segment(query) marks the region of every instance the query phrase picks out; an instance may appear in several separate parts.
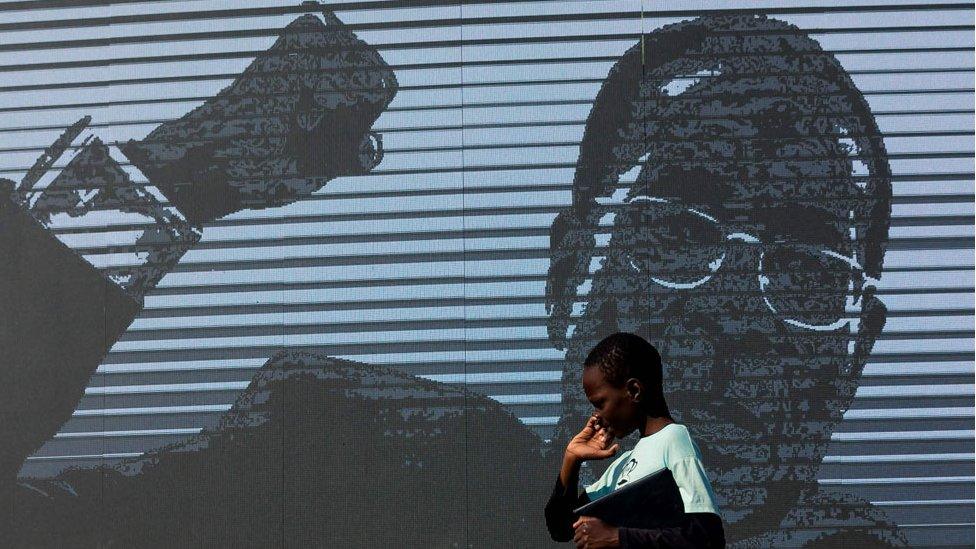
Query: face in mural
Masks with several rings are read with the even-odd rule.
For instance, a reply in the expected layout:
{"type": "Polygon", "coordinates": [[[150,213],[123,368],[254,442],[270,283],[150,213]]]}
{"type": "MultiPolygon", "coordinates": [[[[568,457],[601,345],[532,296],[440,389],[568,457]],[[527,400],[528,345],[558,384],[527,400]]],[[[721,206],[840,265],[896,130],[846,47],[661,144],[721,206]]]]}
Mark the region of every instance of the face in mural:
{"type": "Polygon", "coordinates": [[[582,359],[598,340],[615,331],[634,331],[659,347],[664,365],[664,389],[673,417],[693,430],[728,523],[743,521],[733,537],[775,527],[803,490],[812,487],[831,432],[852,400],[860,371],[885,321],[885,308],[873,293],[880,272],[890,209],[890,177],[882,141],[865,101],[836,60],[794,27],[772,20],[750,17],[714,17],[680,23],[649,34],[611,70],[588,118],[574,184],[573,207],[559,214],[552,228],[553,254],[548,287],[551,338],[567,350],[562,416],[554,438],[558,443],[583,422],[591,410],[580,392],[582,359]]]}

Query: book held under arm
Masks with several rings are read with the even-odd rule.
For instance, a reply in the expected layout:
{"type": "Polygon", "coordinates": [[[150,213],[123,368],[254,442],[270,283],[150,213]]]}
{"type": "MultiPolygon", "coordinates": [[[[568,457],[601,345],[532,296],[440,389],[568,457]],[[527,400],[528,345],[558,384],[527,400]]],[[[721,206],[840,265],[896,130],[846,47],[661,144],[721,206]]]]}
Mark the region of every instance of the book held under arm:
{"type": "Polygon", "coordinates": [[[620,527],[653,529],[674,525],[680,521],[684,514],[684,506],[678,487],[670,470],[664,468],[618,488],[608,494],[574,510],[575,515],[596,517],[609,524],[620,527]]]}

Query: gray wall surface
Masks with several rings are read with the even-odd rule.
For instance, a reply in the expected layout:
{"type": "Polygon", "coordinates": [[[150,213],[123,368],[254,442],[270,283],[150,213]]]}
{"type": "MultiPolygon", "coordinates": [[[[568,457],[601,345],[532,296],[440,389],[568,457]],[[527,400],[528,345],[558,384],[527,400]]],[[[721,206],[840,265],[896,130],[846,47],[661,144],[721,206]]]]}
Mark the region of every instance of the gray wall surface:
{"type": "MultiPolygon", "coordinates": [[[[843,489],[882,509],[911,545],[971,544],[974,530],[974,111],[974,12],[972,3],[907,1],[602,1],[416,2],[379,0],[328,4],[340,21],[381,55],[396,77],[399,90],[371,127],[382,134],[383,160],[365,174],[342,174],[287,204],[245,209],[202,223],[195,241],[141,297],[145,306],[99,364],[69,420],[22,464],[20,477],[51,478],[69,468],[116,464],[214,428],[271,357],[284,348],[392,368],[399,372],[467,389],[498,402],[544,442],[559,440],[557,425],[566,412],[567,350],[553,342],[546,302],[556,215],[572,205],[574,178],[587,119],[610,69],[647,32],[713,12],[754,12],[795,25],[836,58],[867,102],[884,142],[891,174],[890,226],[876,295],[888,312],[843,419],[832,428],[816,481],[823,487],[843,489]]],[[[143,139],[161,124],[181,118],[231,84],[302,13],[320,13],[318,6],[257,0],[226,2],[199,0],[134,2],[0,1],[0,177],[20,182],[39,156],[74,122],[88,115],[92,121],[69,150],[76,151],[87,134],[102,140],[136,186],[146,186],[165,203],[168,194],[117,150],[116,143],[143,139]]],[[[107,271],[146,260],[130,246],[147,221],[115,211],[51,218],[50,231],[96,267],[107,271]]],[[[587,291],[598,285],[599,262],[610,254],[612,225],[593,234],[597,249],[567,329],[582,330],[587,291]]],[[[69,152],[33,188],[40,194],[75,153],[69,152]]]]}

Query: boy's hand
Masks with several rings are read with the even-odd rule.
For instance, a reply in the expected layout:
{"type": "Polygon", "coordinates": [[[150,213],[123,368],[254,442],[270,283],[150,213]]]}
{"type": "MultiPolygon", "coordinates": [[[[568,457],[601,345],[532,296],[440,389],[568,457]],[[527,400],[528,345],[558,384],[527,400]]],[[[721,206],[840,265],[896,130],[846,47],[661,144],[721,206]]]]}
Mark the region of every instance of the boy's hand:
{"type": "Polygon", "coordinates": [[[619,444],[609,445],[613,439],[612,429],[604,427],[595,413],[590,417],[582,431],[569,442],[566,452],[581,461],[604,459],[613,455],[619,450],[619,444]]]}
{"type": "Polygon", "coordinates": [[[575,533],[574,540],[578,549],[594,549],[615,548],[619,547],[619,532],[618,528],[608,524],[595,517],[581,516],[573,525],[575,533]]]}

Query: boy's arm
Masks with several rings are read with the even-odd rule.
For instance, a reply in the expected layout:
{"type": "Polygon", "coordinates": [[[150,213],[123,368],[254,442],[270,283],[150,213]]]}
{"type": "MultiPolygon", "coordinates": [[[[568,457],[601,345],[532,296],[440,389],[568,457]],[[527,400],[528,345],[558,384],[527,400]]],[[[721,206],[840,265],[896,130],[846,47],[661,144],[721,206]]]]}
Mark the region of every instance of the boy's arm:
{"type": "Polygon", "coordinates": [[[684,504],[685,512],[681,520],[673,526],[657,529],[644,529],[620,528],[618,533],[621,548],[645,548],[652,549],[668,547],[685,548],[725,548],[724,529],[713,498],[709,481],[703,465],[697,455],[691,455],[668,463],[684,504]]]}
{"type": "Polygon", "coordinates": [[[682,549],[721,548],[725,547],[724,531],[721,518],[713,513],[686,513],[680,522],[674,526],[656,529],[642,529],[621,527],[618,531],[621,549],[648,549],[669,548],[682,549]]]}
{"type": "Polygon", "coordinates": [[[567,452],[563,459],[563,463],[552,494],[545,508],[546,523],[551,537],[554,541],[563,542],[573,540],[574,530],[572,526],[577,517],[572,510],[590,501],[585,491],[577,495],[580,461],[573,455],[567,452]]]}
{"type": "MultiPolygon", "coordinates": [[[[578,517],[571,511],[577,507],[590,501],[589,497],[585,491],[577,496],[580,467],[583,461],[595,459],[605,459],[615,454],[620,446],[612,443],[613,439],[612,429],[604,426],[598,414],[594,413],[588,420],[582,431],[569,442],[565,451],[559,477],[551,497],[545,508],[547,527],[553,540],[558,541],[570,541],[575,535],[573,524],[578,517]]],[[[603,482],[603,477],[597,483],[603,482]]]]}

